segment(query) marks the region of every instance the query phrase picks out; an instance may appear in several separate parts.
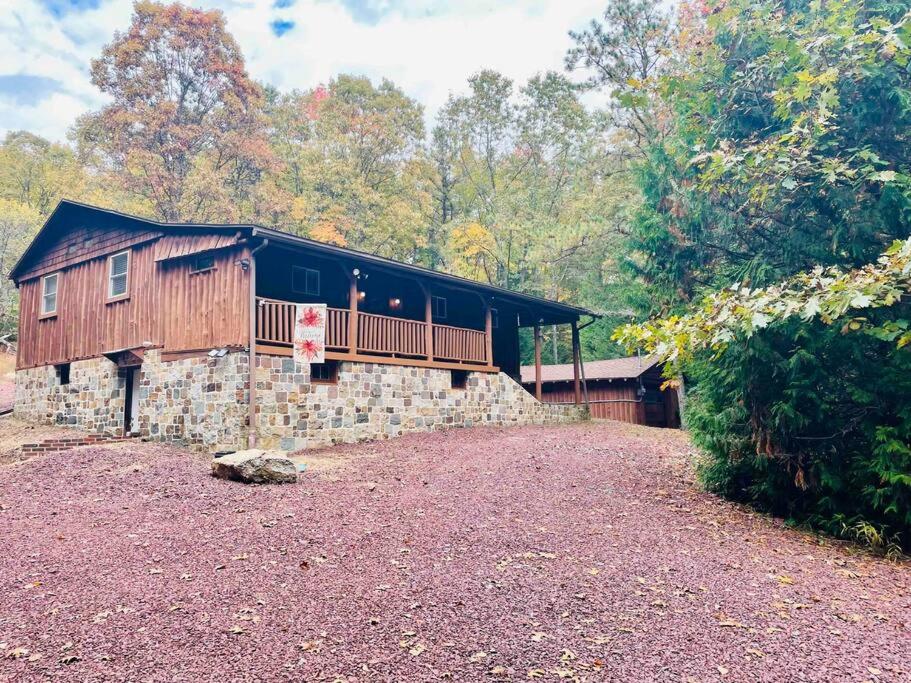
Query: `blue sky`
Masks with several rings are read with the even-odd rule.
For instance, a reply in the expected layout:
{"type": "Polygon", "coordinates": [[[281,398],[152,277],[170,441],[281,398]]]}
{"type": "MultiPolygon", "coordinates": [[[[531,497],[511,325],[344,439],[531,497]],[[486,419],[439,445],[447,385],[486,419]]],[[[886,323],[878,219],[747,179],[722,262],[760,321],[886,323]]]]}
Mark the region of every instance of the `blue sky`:
{"type": "MultiPolygon", "coordinates": [[[[429,123],[450,92],[464,92],[468,76],[482,68],[493,68],[520,82],[540,71],[562,68],[562,57],[570,43],[567,31],[582,26],[602,11],[606,0],[185,0],[185,4],[224,11],[228,28],[241,45],[250,75],[284,90],[314,87],[340,73],[358,73],[377,79],[387,76],[425,106],[429,123]]],[[[104,97],[90,84],[89,65],[116,31],[128,28],[133,0],[0,0],[0,133],[21,128],[57,140],[63,140],[77,116],[104,104],[104,97]]]]}

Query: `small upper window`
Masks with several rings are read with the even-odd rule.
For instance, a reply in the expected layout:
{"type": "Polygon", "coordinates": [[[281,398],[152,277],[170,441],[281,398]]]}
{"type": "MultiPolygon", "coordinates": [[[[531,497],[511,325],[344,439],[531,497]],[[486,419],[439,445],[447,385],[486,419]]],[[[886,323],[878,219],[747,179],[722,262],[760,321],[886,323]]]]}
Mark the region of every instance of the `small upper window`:
{"type": "Polygon", "coordinates": [[[129,251],[124,251],[109,257],[109,273],[108,298],[112,299],[126,296],[128,292],[129,251]]]}
{"type": "Polygon", "coordinates": [[[42,290],[41,315],[48,315],[55,314],[57,310],[57,299],[58,293],[59,273],[47,275],[42,278],[42,290]]]}
{"type": "Polygon", "coordinates": [[[447,299],[444,297],[433,296],[432,299],[433,317],[440,319],[447,319],[447,299]]]}
{"type": "Polygon", "coordinates": [[[296,293],[317,296],[320,294],[320,272],[314,269],[296,266],[292,266],[292,290],[296,293]]]}
{"type": "Polygon", "coordinates": [[[211,253],[203,253],[195,256],[191,266],[191,272],[196,273],[213,269],[215,266],[215,255],[211,253]]]}
{"type": "Polygon", "coordinates": [[[497,329],[499,326],[498,313],[498,309],[494,308],[491,308],[491,325],[493,329],[497,329]]]}

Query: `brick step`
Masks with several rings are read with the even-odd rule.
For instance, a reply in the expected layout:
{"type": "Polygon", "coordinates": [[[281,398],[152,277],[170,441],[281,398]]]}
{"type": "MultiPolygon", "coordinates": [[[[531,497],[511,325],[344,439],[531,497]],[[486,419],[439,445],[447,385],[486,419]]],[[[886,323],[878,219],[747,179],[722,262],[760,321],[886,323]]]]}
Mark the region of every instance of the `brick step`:
{"type": "Polygon", "coordinates": [[[66,437],[54,438],[35,443],[24,444],[20,447],[20,451],[24,454],[34,454],[58,451],[65,451],[76,447],[126,442],[136,438],[131,436],[119,436],[119,437],[100,435],[86,435],[88,436],[74,437],[70,438],[66,437]]]}

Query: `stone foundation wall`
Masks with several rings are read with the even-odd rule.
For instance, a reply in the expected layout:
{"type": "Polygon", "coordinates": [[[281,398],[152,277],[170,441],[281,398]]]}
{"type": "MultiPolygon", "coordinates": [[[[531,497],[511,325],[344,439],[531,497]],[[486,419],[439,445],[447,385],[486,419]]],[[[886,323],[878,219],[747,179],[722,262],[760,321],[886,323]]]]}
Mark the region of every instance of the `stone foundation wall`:
{"type": "MultiPolygon", "coordinates": [[[[449,370],[366,363],[340,363],[337,384],[310,383],[309,366],[296,364],[290,357],[258,356],[256,373],[259,447],[292,450],[397,436],[405,433],[478,425],[510,425],[568,422],[585,418],[585,408],[542,404],[505,374],[470,372],[464,389],[452,388],[449,370]]],[[[159,350],[148,350],[145,355],[138,386],[138,422],[140,437],[213,450],[246,449],[249,390],[247,353],[235,351],[220,358],[201,356],[162,362],[159,350]]],[[[114,436],[122,435],[126,378],[111,361],[102,358],[71,363],[69,385],[61,385],[54,366],[17,371],[15,415],[39,423],[73,426],[91,432],[114,436]]]]}
{"type": "Polygon", "coordinates": [[[248,355],[244,352],[233,352],[221,357],[196,356],[178,360],[162,362],[159,350],[146,352],[142,368],[139,389],[139,431],[141,437],[180,443],[212,450],[233,450],[247,448],[248,391],[248,355]]]}
{"type": "Polygon", "coordinates": [[[71,363],[69,383],[62,385],[55,366],[47,366],[17,371],[14,413],[17,417],[36,423],[75,427],[86,431],[113,436],[122,435],[126,379],[118,371],[117,366],[105,358],[95,358],[71,363]]]}
{"type": "Polygon", "coordinates": [[[340,363],[337,384],[309,383],[309,367],[295,364],[293,359],[261,355],[257,360],[257,393],[259,446],[289,450],[397,436],[409,432],[478,425],[509,425],[569,422],[585,418],[584,408],[541,404],[506,374],[469,373],[465,389],[452,389],[450,370],[365,363],[340,363]]]}

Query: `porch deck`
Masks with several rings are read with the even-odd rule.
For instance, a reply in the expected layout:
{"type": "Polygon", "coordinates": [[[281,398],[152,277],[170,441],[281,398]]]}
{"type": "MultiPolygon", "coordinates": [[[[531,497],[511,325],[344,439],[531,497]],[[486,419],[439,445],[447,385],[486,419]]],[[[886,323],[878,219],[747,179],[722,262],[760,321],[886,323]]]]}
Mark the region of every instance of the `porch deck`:
{"type": "MultiPolygon", "coordinates": [[[[421,321],[331,307],[328,310],[326,330],[326,358],[332,360],[370,361],[448,369],[467,369],[484,372],[498,372],[492,361],[490,332],[421,321]]],[[[287,301],[258,297],[256,309],[256,339],[258,352],[276,355],[292,355],[292,341],[297,303],[287,301]]]]}

